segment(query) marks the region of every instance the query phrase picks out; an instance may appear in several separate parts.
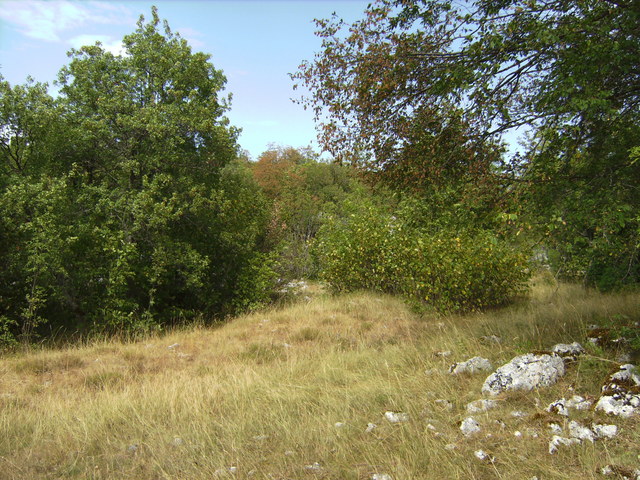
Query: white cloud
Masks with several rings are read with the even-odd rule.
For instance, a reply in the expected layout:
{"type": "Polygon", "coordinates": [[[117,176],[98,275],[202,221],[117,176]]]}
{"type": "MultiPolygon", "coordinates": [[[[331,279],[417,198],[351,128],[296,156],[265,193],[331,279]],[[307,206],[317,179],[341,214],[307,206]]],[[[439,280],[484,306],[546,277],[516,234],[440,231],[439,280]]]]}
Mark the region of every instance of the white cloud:
{"type": "Polygon", "coordinates": [[[53,42],[60,42],[64,33],[70,30],[90,24],[116,24],[131,23],[134,18],[126,7],[102,2],[80,2],[65,0],[48,1],[32,0],[12,1],[3,1],[0,16],[7,23],[12,25],[24,35],[35,39],[53,42]]]}
{"type": "Polygon", "coordinates": [[[115,55],[124,55],[126,51],[124,46],[120,40],[116,40],[107,35],[99,35],[86,34],[82,35],[76,36],[68,40],[68,43],[74,48],[78,49],[83,46],[89,45],[93,45],[97,42],[100,42],[105,50],[115,55]]]}
{"type": "Polygon", "coordinates": [[[191,47],[196,49],[204,47],[206,44],[197,37],[203,37],[203,34],[197,30],[188,27],[184,27],[177,30],[181,37],[185,39],[191,47]]]}

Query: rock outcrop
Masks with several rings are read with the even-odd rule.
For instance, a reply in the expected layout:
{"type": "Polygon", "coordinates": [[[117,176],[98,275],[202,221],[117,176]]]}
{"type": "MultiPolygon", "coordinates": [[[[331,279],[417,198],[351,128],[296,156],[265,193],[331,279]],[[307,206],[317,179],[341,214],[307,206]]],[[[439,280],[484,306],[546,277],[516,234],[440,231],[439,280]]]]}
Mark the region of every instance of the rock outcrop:
{"type": "Polygon", "coordinates": [[[482,388],[482,392],[486,394],[495,395],[510,390],[524,390],[529,391],[535,388],[549,386],[555,383],[565,372],[565,367],[564,362],[560,356],[556,355],[530,353],[516,357],[488,377],[485,381],[482,388]]]}

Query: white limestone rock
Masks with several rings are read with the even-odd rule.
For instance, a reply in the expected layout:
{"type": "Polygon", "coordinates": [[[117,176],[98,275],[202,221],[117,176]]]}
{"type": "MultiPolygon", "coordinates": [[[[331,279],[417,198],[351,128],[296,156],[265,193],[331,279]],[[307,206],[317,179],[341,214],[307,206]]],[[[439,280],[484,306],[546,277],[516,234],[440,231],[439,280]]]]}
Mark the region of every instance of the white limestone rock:
{"type": "Polygon", "coordinates": [[[599,439],[601,438],[610,439],[616,436],[618,432],[618,428],[617,425],[609,424],[610,425],[598,424],[592,424],[592,429],[595,434],[599,439]]]}
{"type": "Polygon", "coordinates": [[[640,469],[633,470],[629,468],[617,465],[612,465],[610,464],[603,467],[599,470],[599,473],[605,476],[614,476],[622,480],[640,480],[640,469]]]}
{"type": "Polygon", "coordinates": [[[468,417],[461,422],[460,429],[464,436],[469,436],[481,432],[480,424],[472,417],[468,417]]]}
{"type": "Polygon", "coordinates": [[[468,405],[467,403],[466,409],[468,413],[479,413],[484,412],[488,410],[493,409],[498,407],[498,402],[494,400],[488,399],[481,399],[470,402],[468,405]]]}
{"type": "Polygon", "coordinates": [[[386,412],[385,413],[385,418],[391,423],[401,423],[408,422],[409,420],[409,415],[406,413],[388,411],[386,412]]]}
{"type": "Polygon", "coordinates": [[[584,353],[585,351],[581,344],[577,342],[574,342],[570,344],[557,344],[553,346],[551,351],[556,354],[563,357],[575,357],[579,355],[584,353]]]}
{"type": "Polygon", "coordinates": [[[565,372],[565,366],[562,358],[556,355],[540,354],[526,354],[514,358],[508,363],[504,365],[486,379],[482,388],[482,392],[486,394],[496,395],[508,390],[524,390],[529,391],[535,388],[540,387],[549,386],[555,383],[565,372]]]}
{"type": "Polygon", "coordinates": [[[303,468],[308,471],[319,472],[323,470],[322,466],[317,462],[312,463],[314,464],[307,465],[303,468]]]}
{"type": "Polygon", "coordinates": [[[493,463],[495,462],[495,458],[483,450],[479,449],[474,452],[474,456],[479,460],[481,461],[485,461],[493,463]]]}
{"type": "Polygon", "coordinates": [[[558,435],[554,435],[549,443],[549,454],[553,454],[557,452],[559,446],[570,446],[581,443],[581,440],[577,438],[570,438],[562,437],[558,435]]]}
{"type": "Polygon", "coordinates": [[[384,474],[373,474],[371,478],[371,480],[393,480],[391,476],[383,473],[384,474]]]}
{"type": "Polygon", "coordinates": [[[583,397],[579,395],[574,395],[573,397],[565,402],[566,408],[573,408],[579,410],[586,410],[590,408],[592,404],[592,401],[583,397]]]}
{"type": "Polygon", "coordinates": [[[464,362],[454,364],[450,367],[449,371],[452,375],[465,374],[472,374],[483,371],[491,371],[493,368],[489,360],[478,356],[476,356],[464,362]]]}
{"type": "Polygon", "coordinates": [[[597,437],[591,429],[582,425],[576,421],[570,421],[568,427],[570,436],[573,438],[576,438],[580,440],[587,440],[593,443],[597,437]]]}
{"type": "Polygon", "coordinates": [[[562,427],[557,423],[553,422],[548,424],[548,428],[550,429],[552,433],[556,435],[560,435],[562,432],[562,427]]]}
{"type": "Polygon", "coordinates": [[[609,379],[602,387],[602,394],[595,407],[596,410],[600,410],[608,414],[624,417],[630,417],[640,413],[640,394],[637,393],[640,386],[640,376],[636,367],[631,364],[626,364],[621,366],[618,372],[611,375],[609,379]]]}

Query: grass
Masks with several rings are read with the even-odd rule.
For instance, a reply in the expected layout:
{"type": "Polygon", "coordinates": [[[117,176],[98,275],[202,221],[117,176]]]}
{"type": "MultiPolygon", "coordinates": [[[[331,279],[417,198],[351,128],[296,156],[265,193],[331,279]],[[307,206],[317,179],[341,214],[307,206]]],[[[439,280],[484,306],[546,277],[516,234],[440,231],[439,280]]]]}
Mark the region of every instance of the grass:
{"type": "MultiPolygon", "coordinates": [[[[497,366],[523,352],[546,349],[559,342],[584,341],[588,325],[619,318],[640,320],[639,294],[601,295],[570,285],[558,285],[543,279],[532,287],[531,296],[517,305],[481,314],[445,317],[415,315],[397,298],[364,293],[337,297],[317,296],[309,302],[250,314],[215,329],[200,328],[156,337],[137,343],[98,343],[62,350],[45,350],[0,358],[0,479],[69,478],[90,479],[196,479],[229,478],[283,479],[369,479],[375,473],[386,473],[397,479],[530,479],[597,479],[596,469],[608,463],[638,468],[638,419],[616,420],[621,432],[615,439],[561,449],[557,455],[548,455],[550,415],[543,410],[551,401],[577,393],[595,396],[611,368],[615,353],[589,347],[590,355],[571,366],[562,381],[547,389],[498,397],[502,407],[475,416],[484,428],[479,435],[464,439],[458,428],[468,402],[481,398],[480,389],[486,375],[452,377],[446,372],[450,364],[480,354],[497,366]],[[383,418],[386,410],[409,413],[409,423],[391,424],[383,418]],[[472,453],[480,448],[495,456],[495,463],[481,462],[472,453]],[[502,337],[500,345],[481,340],[487,334],[502,337]],[[511,410],[525,410],[526,418],[511,417],[511,410]],[[433,354],[447,349],[453,353],[446,359],[433,354]],[[369,422],[378,426],[366,433],[369,422]]],[[[589,410],[571,418],[612,422],[589,410]]]]}

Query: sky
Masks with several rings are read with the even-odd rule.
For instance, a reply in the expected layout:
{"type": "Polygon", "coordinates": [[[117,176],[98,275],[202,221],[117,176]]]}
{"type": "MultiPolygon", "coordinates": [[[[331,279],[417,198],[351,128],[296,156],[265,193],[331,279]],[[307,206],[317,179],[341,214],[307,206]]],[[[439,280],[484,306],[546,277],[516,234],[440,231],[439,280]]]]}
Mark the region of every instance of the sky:
{"type": "Polygon", "coordinates": [[[210,54],[213,65],[224,72],[227,78],[226,92],[233,95],[230,111],[227,115],[233,125],[242,129],[238,143],[254,160],[272,144],[284,146],[303,147],[310,146],[318,150],[313,114],[291,100],[300,96],[300,91],[293,91],[293,83],[289,77],[303,60],[311,60],[320,49],[321,40],[315,36],[314,18],[327,18],[334,12],[350,23],[361,17],[370,0],[279,0],[227,0],[85,1],[57,0],[44,1],[28,0],[0,0],[0,74],[13,85],[24,83],[28,75],[51,86],[50,93],[54,93],[53,83],[60,68],[69,62],[66,52],[70,49],[101,42],[104,48],[116,54],[120,52],[122,38],[135,30],[140,13],[149,19],[152,5],[157,5],[160,18],[167,19],[173,32],[179,32],[195,50],[210,54]]]}

